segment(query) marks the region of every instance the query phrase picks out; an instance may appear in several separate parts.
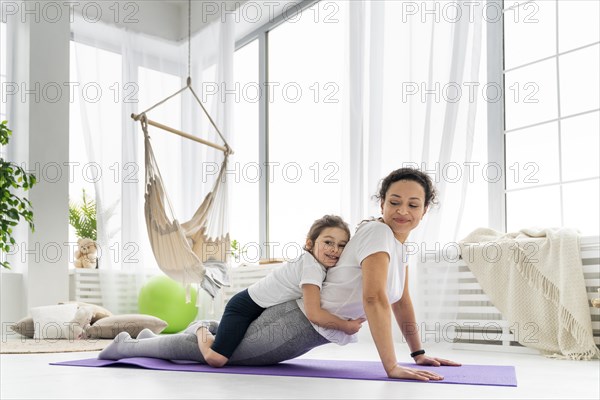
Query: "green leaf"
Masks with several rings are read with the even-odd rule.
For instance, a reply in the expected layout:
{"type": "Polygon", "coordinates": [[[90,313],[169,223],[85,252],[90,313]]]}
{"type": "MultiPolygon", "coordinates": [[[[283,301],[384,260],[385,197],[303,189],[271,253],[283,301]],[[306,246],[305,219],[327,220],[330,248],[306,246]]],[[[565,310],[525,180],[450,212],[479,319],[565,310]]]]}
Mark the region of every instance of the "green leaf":
{"type": "Polygon", "coordinates": [[[7,212],[8,217],[14,220],[18,220],[19,219],[19,215],[18,212],[13,209],[9,209],[7,212]]]}
{"type": "Polygon", "coordinates": [[[94,200],[88,199],[84,189],[82,196],[82,204],[78,204],[74,202],[69,202],[69,221],[75,230],[77,236],[81,238],[87,237],[96,240],[97,235],[96,228],[96,205],[94,200]]]}
{"type": "MultiPolygon", "coordinates": [[[[29,190],[36,181],[33,174],[28,174],[25,170],[14,163],[6,161],[0,157],[0,197],[2,201],[0,203],[0,248],[8,252],[10,248],[7,243],[15,244],[12,227],[18,225],[19,221],[24,220],[29,223],[30,228],[33,232],[33,214],[31,204],[26,198],[22,198],[17,195],[19,189],[29,190]],[[17,189],[13,192],[11,189],[17,189]]],[[[0,144],[7,145],[12,132],[7,126],[7,120],[0,122],[0,144]]],[[[9,262],[0,262],[0,265],[5,268],[10,268],[9,262]]]]}

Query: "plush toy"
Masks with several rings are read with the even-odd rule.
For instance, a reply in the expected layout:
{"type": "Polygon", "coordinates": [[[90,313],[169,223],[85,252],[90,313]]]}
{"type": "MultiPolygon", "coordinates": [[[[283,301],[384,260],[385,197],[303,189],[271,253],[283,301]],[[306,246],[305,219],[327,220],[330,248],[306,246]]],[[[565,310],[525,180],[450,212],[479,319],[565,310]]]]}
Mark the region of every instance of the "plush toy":
{"type": "Polygon", "coordinates": [[[89,327],[93,316],[93,312],[92,308],[88,307],[79,307],[72,321],[68,325],[67,331],[65,339],[74,340],[86,339],[87,337],[85,333],[86,329],[89,327]]]}
{"type": "Polygon", "coordinates": [[[78,240],[78,250],[74,253],[75,257],[74,266],[77,268],[90,268],[92,269],[97,267],[97,250],[96,243],[91,239],[86,238],[78,240]]]}
{"type": "MultiPolygon", "coordinates": [[[[593,307],[600,308],[600,298],[596,298],[591,301],[593,307]]],[[[600,288],[598,288],[598,292],[600,296],[600,288]]]]}

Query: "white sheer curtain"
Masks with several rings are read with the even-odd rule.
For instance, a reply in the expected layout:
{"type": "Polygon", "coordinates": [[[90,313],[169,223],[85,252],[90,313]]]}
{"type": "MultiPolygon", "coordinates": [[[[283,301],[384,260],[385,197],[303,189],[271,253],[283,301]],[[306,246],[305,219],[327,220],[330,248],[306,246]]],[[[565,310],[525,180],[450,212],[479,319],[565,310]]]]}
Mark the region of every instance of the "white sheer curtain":
{"type": "MultiPolygon", "coordinates": [[[[107,40],[106,36],[98,36],[97,42],[88,40],[87,45],[78,45],[77,41],[78,37],[75,29],[75,43],[71,46],[72,54],[71,65],[76,69],[70,73],[73,80],[78,87],[87,87],[91,89],[78,91],[71,108],[71,135],[82,135],[84,149],[69,149],[73,152],[86,154],[81,158],[92,173],[84,178],[86,187],[91,183],[94,189],[97,215],[97,243],[99,250],[98,268],[103,272],[100,276],[102,288],[102,302],[104,306],[116,313],[121,313],[117,294],[119,289],[107,290],[117,284],[114,275],[108,271],[121,267],[121,254],[122,245],[120,217],[123,209],[120,184],[121,180],[118,175],[110,176],[111,171],[120,171],[122,142],[119,132],[121,112],[119,105],[106,91],[114,83],[121,87],[120,66],[120,58],[117,53],[104,50],[99,40],[107,40]]],[[[110,32],[118,37],[118,32],[110,32]]]]}
{"type": "MultiPolygon", "coordinates": [[[[481,105],[481,87],[485,82],[485,68],[481,68],[483,31],[481,6],[470,14],[463,13],[462,18],[436,18],[418,7],[433,8],[424,3],[373,1],[352,1],[350,5],[349,59],[350,123],[350,165],[352,209],[350,222],[355,223],[366,215],[380,216],[379,202],[359,200],[370,199],[376,192],[379,181],[391,171],[404,166],[416,166],[429,172],[439,192],[439,207],[431,208],[419,227],[409,238],[419,250],[443,249],[473,228],[472,224],[485,224],[487,219],[487,199],[480,195],[486,183],[469,175],[468,164],[473,161],[473,145],[480,146],[485,155],[485,105],[481,105]],[[465,215],[465,205],[481,201],[476,208],[465,215]],[[468,88],[478,86],[476,95],[469,96],[468,88]],[[460,177],[453,173],[459,167],[460,177]]],[[[440,318],[443,307],[446,320],[452,309],[443,293],[424,296],[424,289],[417,286],[420,255],[413,255],[409,263],[411,293],[417,309],[417,321],[424,321],[419,306],[425,301],[437,304],[440,318]]],[[[460,2],[437,2],[437,6],[453,3],[464,11],[469,9],[465,3],[460,2]]]]}
{"type": "MultiPolygon", "coordinates": [[[[143,138],[139,125],[130,118],[131,113],[139,113],[184,86],[188,72],[187,40],[176,43],[108,26],[101,23],[87,24],[78,19],[73,25],[74,41],[91,47],[75,46],[77,83],[98,82],[102,88],[116,84],[119,95],[115,97],[115,90],[95,103],[80,97],[78,111],[81,116],[81,129],[89,162],[97,164],[104,175],[94,183],[98,215],[98,241],[103,250],[99,266],[100,271],[126,271],[134,274],[132,293],[138,293],[148,274],[159,273],[147,236],[144,216],[144,159],[143,138]],[[104,65],[106,49],[120,55],[120,82],[108,82],[103,75],[113,66],[104,65]]],[[[212,185],[215,175],[208,172],[222,159],[219,153],[180,137],[152,128],[150,134],[160,168],[177,217],[182,222],[190,218],[212,185]]],[[[225,137],[229,135],[232,118],[231,106],[219,99],[201,96],[202,89],[231,82],[234,45],[233,25],[229,22],[206,27],[192,38],[191,74],[193,86],[225,137]]],[[[151,113],[153,119],[215,142],[220,141],[197,105],[192,102],[191,93],[171,100],[151,113]]],[[[114,313],[135,311],[121,301],[122,287],[115,273],[101,273],[102,303],[114,313]]],[[[199,315],[207,315],[213,305],[206,300],[206,309],[201,309],[199,315]]],[[[78,134],[78,129],[71,128],[73,134],[78,134]]]]}

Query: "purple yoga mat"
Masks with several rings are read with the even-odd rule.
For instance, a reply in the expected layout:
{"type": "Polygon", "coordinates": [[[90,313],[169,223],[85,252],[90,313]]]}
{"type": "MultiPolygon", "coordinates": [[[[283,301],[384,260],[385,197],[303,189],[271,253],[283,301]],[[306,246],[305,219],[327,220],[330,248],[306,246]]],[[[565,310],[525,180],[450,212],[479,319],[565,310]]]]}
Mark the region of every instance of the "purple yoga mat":
{"type": "MultiPolygon", "coordinates": [[[[324,378],[353,379],[388,381],[408,381],[387,378],[381,363],[377,361],[318,360],[310,359],[295,359],[271,366],[226,366],[222,368],[213,368],[199,363],[179,363],[160,359],[135,357],[116,361],[95,359],[88,359],[51,363],[51,365],[68,366],[98,367],[115,366],[135,366],[148,369],[176,371],[218,373],[282,376],[294,376],[324,378]]],[[[463,365],[459,367],[429,367],[400,363],[400,365],[432,371],[445,377],[442,381],[428,381],[432,383],[461,384],[500,386],[517,386],[515,370],[514,366],[472,365],[463,365]]]]}

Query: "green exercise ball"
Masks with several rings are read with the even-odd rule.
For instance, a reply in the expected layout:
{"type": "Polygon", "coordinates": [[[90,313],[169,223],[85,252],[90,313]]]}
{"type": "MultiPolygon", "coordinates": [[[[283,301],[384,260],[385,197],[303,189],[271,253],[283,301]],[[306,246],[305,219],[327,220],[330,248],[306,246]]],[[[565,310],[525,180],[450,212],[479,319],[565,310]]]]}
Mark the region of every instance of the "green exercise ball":
{"type": "Polygon", "coordinates": [[[197,291],[192,287],[190,292],[191,296],[191,302],[186,304],[186,293],[185,289],[181,284],[166,276],[157,276],[150,279],[141,289],[138,298],[138,305],[140,313],[154,316],[163,320],[169,324],[162,333],[177,333],[187,328],[190,323],[195,320],[198,310],[196,306],[197,291]]]}

